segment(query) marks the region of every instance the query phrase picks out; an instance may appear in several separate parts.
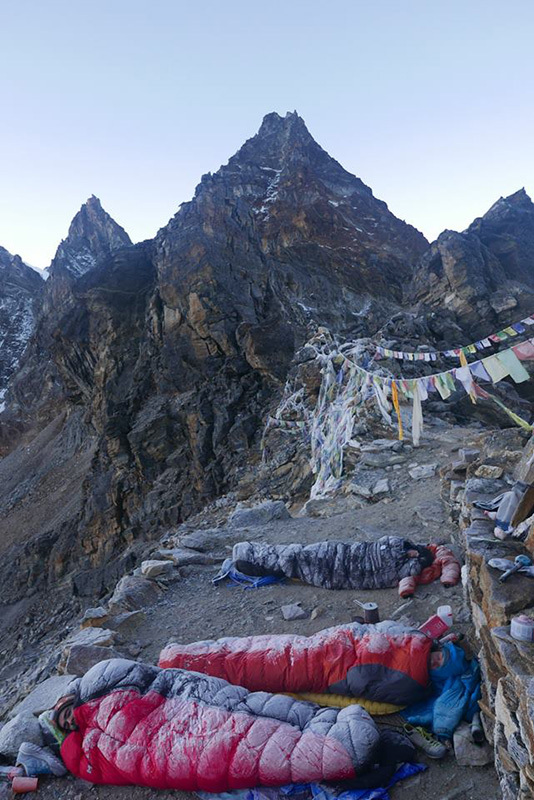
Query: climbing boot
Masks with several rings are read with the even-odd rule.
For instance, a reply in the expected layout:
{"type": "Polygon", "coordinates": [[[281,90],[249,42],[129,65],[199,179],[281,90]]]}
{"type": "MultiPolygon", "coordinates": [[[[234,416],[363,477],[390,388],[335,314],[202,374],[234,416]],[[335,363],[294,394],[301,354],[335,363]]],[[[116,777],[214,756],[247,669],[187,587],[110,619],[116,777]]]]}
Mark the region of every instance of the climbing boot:
{"type": "Polygon", "coordinates": [[[413,744],[420,749],[431,758],[438,759],[442,758],[447,754],[448,750],[447,746],[436,738],[423,727],[417,727],[407,723],[403,727],[404,731],[413,744]]]}

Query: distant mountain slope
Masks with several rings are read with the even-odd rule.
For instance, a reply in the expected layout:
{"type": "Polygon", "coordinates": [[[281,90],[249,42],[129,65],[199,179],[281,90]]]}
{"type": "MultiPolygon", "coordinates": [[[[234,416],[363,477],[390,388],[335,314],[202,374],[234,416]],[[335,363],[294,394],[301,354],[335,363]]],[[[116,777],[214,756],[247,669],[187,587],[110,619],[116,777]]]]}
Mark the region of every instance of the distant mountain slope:
{"type": "Polygon", "coordinates": [[[9,380],[19,366],[21,357],[33,331],[38,304],[42,296],[45,284],[36,271],[26,265],[18,255],[14,256],[0,246],[0,411],[3,406],[3,400],[9,380]]]}
{"type": "Polygon", "coordinates": [[[476,335],[486,335],[498,326],[534,312],[534,205],[523,189],[505,198],[499,199],[485,215],[475,220],[465,232],[444,231],[423,256],[415,271],[413,289],[414,298],[429,306],[454,312],[462,326],[476,335]]]}

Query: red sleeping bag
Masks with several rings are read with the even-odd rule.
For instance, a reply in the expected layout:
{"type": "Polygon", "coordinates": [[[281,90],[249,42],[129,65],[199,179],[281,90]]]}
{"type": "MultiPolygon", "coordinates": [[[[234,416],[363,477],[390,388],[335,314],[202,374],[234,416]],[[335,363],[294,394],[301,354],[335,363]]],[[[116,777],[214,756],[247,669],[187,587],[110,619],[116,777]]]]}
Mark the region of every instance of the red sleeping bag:
{"type": "Polygon", "coordinates": [[[252,692],[219,679],[177,669],[164,669],[123,659],[113,659],[97,664],[77,682],[74,716],[78,729],[68,734],[60,749],[63,761],[71,773],[92,783],[145,786],[160,789],[202,790],[212,792],[313,781],[350,779],[370,769],[377,759],[380,737],[374,722],[365,710],[356,705],[344,709],[324,708],[286,696],[252,692]]]}
{"type": "Polygon", "coordinates": [[[392,622],[383,622],[375,625],[360,625],[356,623],[326,629],[310,637],[294,635],[267,635],[225,639],[189,644],[169,644],[160,654],[159,665],[163,667],[179,667],[218,677],[254,691],[332,693],[406,706],[424,699],[428,693],[429,677],[429,657],[432,641],[425,635],[392,622]]]}

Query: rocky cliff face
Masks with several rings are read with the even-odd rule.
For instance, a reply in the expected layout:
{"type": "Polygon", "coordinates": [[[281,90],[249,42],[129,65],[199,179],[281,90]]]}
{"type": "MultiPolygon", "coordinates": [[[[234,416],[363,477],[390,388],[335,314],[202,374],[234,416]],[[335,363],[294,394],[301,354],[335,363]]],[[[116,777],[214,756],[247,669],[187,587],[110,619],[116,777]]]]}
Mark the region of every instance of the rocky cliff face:
{"type": "Polygon", "coordinates": [[[530,288],[534,288],[534,268],[531,255],[534,251],[534,205],[523,188],[508,197],[499,199],[483,217],[478,218],[470,225],[468,232],[477,235],[481,241],[499,261],[507,278],[524,284],[530,288]]]}
{"type": "Polygon", "coordinates": [[[423,256],[415,271],[413,287],[413,297],[432,309],[439,308],[452,312],[465,330],[478,337],[493,331],[494,327],[520,318],[522,314],[532,313],[534,306],[534,270],[532,266],[532,253],[534,249],[534,205],[523,189],[510,196],[498,200],[483,217],[476,219],[466,232],[444,231],[423,256]]]}
{"type": "Polygon", "coordinates": [[[268,410],[279,399],[296,351],[321,324],[335,333],[353,337],[372,334],[382,327],[422,327],[422,336],[469,330],[488,309],[497,317],[512,306],[495,306],[501,281],[509,294],[517,284],[508,277],[507,267],[475,231],[443,234],[431,248],[417,230],[397,219],[361,180],[349,174],[314,141],[300,117],[296,114],[266,116],[260,129],[216,174],[203,176],[192,201],[185,204],[153,240],[134,246],[93,197],[76,217],[51,266],[42,315],[31,348],[11,388],[2,428],[5,457],[0,464],[0,541],[22,579],[8,583],[10,598],[25,591],[28,573],[31,585],[71,577],[76,593],[99,594],[147,540],[159,536],[222,494],[235,492],[242,500],[258,489],[251,477],[260,460],[259,443],[268,410]],[[418,298],[436,309],[431,326],[417,313],[399,315],[405,286],[412,281],[418,298]]]}
{"type": "Polygon", "coordinates": [[[79,278],[94,269],[97,264],[111,255],[115,250],[132,245],[130,238],[124,229],[114,221],[102,207],[99,199],[92,195],[82,206],[71,222],[66,239],[62,241],[48,270],[49,276],[47,283],[44,301],[44,316],[51,313],[56,316],[62,303],[68,295],[70,286],[79,278]]]}
{"type": "MultiPolygon", "coordinates": [[[[6,399],[7,410],[0,426],[0,456],[13,447],[23,433],[28,437],[37,432],[58,413],[64,410],[65,390],[53,356],[55,339],[61,329],[61,321],[76,301],[73,286],[84,276],[88,274],[120,248],[131,246],[130,238],[102,207],[98,198],[91,196],[72,219],[67,236],[60,244],[50,266],[46,271],[48,275],[47,281],[40,280],[40,306],[35,325],[27,335],[29,343],[17,373],[11,381],[6,399]]],[[[0,299],[3,289],[0,285],[0,299]]]]}
{"type": "Polygon", "coordinates": [[[43,293],[45,283],[38,273],[26,265],[18,255],[13,256],[6,250],[0,247],[0,412],[3,408],[8,381],[18,368],[22,354],[33,332],[37,310],[43,293]]]}
{"type": "MultiPolygon", "coordinates": [[[[12,406],[18,414],[9,448],[36,406],[31,374],[45,387],[39,418],[48,458],[32,479],[32,497],[48,501],[42,487],[57,481],[58,470],[77,477],[59,521],[33,504],[28,514],[28,496],[7,481],[0,503],[12,522],[25,523],[25,546],[3,532],[22,575],[30,571],[35,582],[61,578],[75,567],[77,592],[99,591],[123,551],[179,522],[221,493],[236,487],[245,468],[254,467],[267,406],[279,394],[295,349],[318,324],[327,324],[335,331],[355,334],[387,319],[402,297],[402,287],[428,243],[419,232],[397,219],[359,179],[349,174],[314,141],[298,114],[268,115],[259,130],[217,174],[204,176],[191,203],[186,203],[153,242],[129,248],[122,230],[108,219],[97,236],[90,228],[103,219],[98,201],[91,199],[77,216],[51,267],[43,315],[32,352],[12,392],[12,406]],[[50,364],[43,381],[39,364],[50,364]],[[44,539],[48,555],[42,564],[44,539]]],[[[15,448],[0,465],[6,476],[36,471],[28,462],[28,449],[15,448]]],[[[12,594],[23,589],[10,584],[12,594]]]]}

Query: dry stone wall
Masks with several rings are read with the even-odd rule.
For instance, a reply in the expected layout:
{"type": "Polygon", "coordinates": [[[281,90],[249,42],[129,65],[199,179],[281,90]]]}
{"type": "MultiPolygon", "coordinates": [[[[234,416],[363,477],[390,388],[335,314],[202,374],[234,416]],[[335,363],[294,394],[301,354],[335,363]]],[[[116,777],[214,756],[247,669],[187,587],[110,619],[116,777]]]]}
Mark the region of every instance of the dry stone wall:
{"type": "MultiPolygon", "coordinates": [[[[520,431],[506,430],[497,432],[481,441],[481,451],[460,452],[460,459],[443,472],[445,497],[449,500],[451,512],[458,522],[461,544],[465,552],[464,587],[471,610],[478,643],[482,675],[482,718],[487,737],[494,749],[495,763],[504,800],[519,800],[534,797],[534,644],[517,641],[510,636],[510,619],[518,614],[534,612],[534,578],[515,574],[504,583],[499,582],[499,572],[487,565],[490,558],[514,559],[520,553],[534,556],[532,530],[523,542],[509,538],[501,541],[493,536],[494,523],[473,505],[477,501],[486,501],[509,489],[514,480],[533,482],[534,472],[529,461],[534,451],[534,436],[525,446],[520,431]],[[475,476],[500,474],[493,467],[501,467],[503,478],[475,476]]],[[[527,516],[529,510],[524,507],[523,512],[527,516]]]]}

